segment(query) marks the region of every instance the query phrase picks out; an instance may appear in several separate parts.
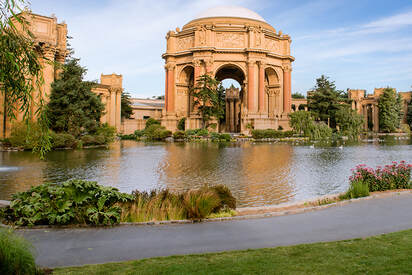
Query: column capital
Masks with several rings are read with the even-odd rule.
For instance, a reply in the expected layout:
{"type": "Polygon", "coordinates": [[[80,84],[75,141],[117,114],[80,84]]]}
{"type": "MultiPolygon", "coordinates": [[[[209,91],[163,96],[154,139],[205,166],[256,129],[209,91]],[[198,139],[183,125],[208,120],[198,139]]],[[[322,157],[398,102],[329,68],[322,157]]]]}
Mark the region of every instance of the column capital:
{"type": "Polygon", "coordinates": [[[207,58],[209,59],[205,59],[204,61],[207,67],[208,66],[212,66],[214,62],[214,59],[212,58],[207,58]]]}
{"type": "Polygon", "coordinates": [[[252,66],[256,64],[257,60],[251,59],[250,58],[247,62],[248,66],[252,66]]]}
{"type": "Polygon", "coordinates": [[[175,69],[176,65],[173,63],[168,63],[164,66],[166,70],[170,71],[175,69]]]}
{"type": "Polygon", "coordinates": [[[193,61],[193,65],[196,67],[200,67],[202,62],[202,60],[198,59],[194,59],[193,61]]]}
{"type": "Polygon", "coordinates": [[[257,63],[258,65],[263,67],[266,66],[267,63],[265,61],[261,60],[257,61],[257,63]]]}
{"type": "Polygon", "coordinates": [[[292,71],[292,67],[290,63],[286,63],[282,65],[282,67],[283,71],[290,72],[292,71]]]}

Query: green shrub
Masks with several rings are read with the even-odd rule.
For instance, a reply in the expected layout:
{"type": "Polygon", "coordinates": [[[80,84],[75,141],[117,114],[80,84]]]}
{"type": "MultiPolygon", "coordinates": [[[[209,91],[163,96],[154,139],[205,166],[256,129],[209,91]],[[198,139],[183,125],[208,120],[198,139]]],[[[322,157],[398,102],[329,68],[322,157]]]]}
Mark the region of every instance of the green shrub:
{"type": "Polygon", "coordinates": [[[31,122],[28,126],[25,122],[19,122],[14,124],[13,125],[12,130],[9,139],[10,144],[14,147],[22,147],[27,150],[30,150],[36,147],[41,140],[42,131],[39,125],[36,123],[31,122]]]}
{"type": "Polygon", "coordinates": [[[278,131],[282,131],[283,129],[283,128],[280,124],[278,127],[278,131]]]}
{"type": "MultiPolygon", "coordinates": [[[[96,136],[103,136],[104,138],[104,142],[102,143],[97,143],[100,144],[107,144],[114,141],[116,134],[116,128],[108,125],[109,124],[105,123],[98,127],[96,132],[96,136]]],[[[99,140],[100,142],[100,139],[99,140]]]]}
{"type": "Polygon", "coordinates": [[[206,137],[209,135],[209,131],[206,129],[201,129],[197,131],[197,135],[199,136],[206,137]]]}
{"type": "Polygon", "coordinates": [[[77,144],[77,141],[73,135],[66,133],[56,133],[52,132],[51,134],[52,140],[52,148],[76,148],[77,144]]]}
{"type": "Polygon", "coordinates": [[[230,134],[224,133],[221,134],[219,133],[212,132],[210,136],[211,136],[211,140],[215,142],[229,142],[231,141],[231,137],[230,134]]]}
{"type": "Polygon", "coordinates": [[[127,135],[121,135],[119,136],[121,140],[136,140],[136,135],[134,134],[129,134],[127,135]]]}
{"type": "Polygon", "coordinates": [[[145,130],[138,130],[134,131],[134,136],[135,134],[136,138],[139,138],[143,136],[145,132],[143,131],[145,130]]]}
{"type": "Polygon", "coordinates": [[[81,139],[83,146],[95,145],[95,137],[91,135],[85,135],[81,137],[81,139]]]}
{"type": "Polygon", "coordinates": [[[185,126],[186,118],[184,117],[180,119],[177,126],[177,129],[181,131],[185,131],[185,126]]]}
{"type": "Polygon", "coordinates": [[[182,140],[186,138],[187,137],[185,132],[183,131],[175,131],[177,132],[173,133],[173,139],[178,140],[182,140]]]}
{"type": "Polygon", "coordinates": [[[32,254],[33,248],[30,243],[23,238],[15,234],[10,230],[0,228],[0,274],[16,274],[23,275],[42,274],[42,272],[36,267],[35,260],[32,254]]]}
{"type": "Polygon", "coordinates": [[[145,134],[144,134],[148,140],[159,141],[166,139],[168,137],[172,136],[172,132],[168,130],[164,129],[166,128],[158,124],[154,124],[145,129],[145,134]]]}
{"type": "Polygon", "coordinates": [[[116,188],[100,186],[95,182],[79,180],[71,180],[60,184],[47,183],[31,188],[25,192],[21,192],[14,195],[10,205],[3,210],[3,217],[7,223],[18,225],[48,225],[81,224],[108,225],[115,224],[120,222],[121,209],[116,204],[120,202],[125,202],[133,198],[132,196],[118,192],[116,188]]]}
{"type": "Polygon", "coordinates": [[[332,130],[329,126],[322,122],[318,123],[314,123],[310,126],[308,135],[310,139],[315,140],[330,139],[332,136],[333,131],[332,130]]]}
{"type": "Polygon", "coordinates": [[[147,119],[145,127],[145,129],[147,129],[153,125],[159,125],[160,127],[161,123],[161,122],[153,118],[148,118],[150,119],[147,119]]]}
{"type": "Polygon", "coordinates": [[[292,130],[288,130],[290,131],[284,131],[283,133],[283,137],[293,137],[294,133],[294,131],[292,130]]]}
{"type": "Polygon", "coordinates": [[[105,141],[107,141],[105,136],[103,135],[96,135],[94,138],[94,140],[95,144],[100,145],[107,144],[107,142],[105,141]]]}
{"type": "Polygon", "coordinates": [[[341,199],[349,199],[356,198],[365,197],[369,196],[369,187],[367,183],[366,184],[361,182],[362,181],[359,181],[351,183],[349,190],[342,196],[341,195],[341,199]]]}

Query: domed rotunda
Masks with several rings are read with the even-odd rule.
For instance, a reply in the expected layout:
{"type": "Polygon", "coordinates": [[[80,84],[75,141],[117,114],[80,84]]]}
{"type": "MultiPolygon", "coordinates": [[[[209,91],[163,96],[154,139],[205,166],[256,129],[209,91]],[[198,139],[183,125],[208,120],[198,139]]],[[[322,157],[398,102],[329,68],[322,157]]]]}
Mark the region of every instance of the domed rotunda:
{"type": "Polygon", "coordinates": [[[254,129],[280,128],[288,129],[288,114],[291,110],[291,63],[295,60],[290,54],[291,40],[289,36],[278,31],[264,20],[260,15],[246,8],[233,6],[219,6],[204,11],[182,27],[167,33],[167,50],[162,56],[165,61],[166,78],[165,89],[165,111],[161,123],[171,130],[176,130],[178,121],[182,118],[186,118],[186,129],[194,129],[203,127],[200,111],[193,105],[194,100],[190,92],[201,75],[208,74],[220,81],[227,79],[233,79],[239,83],[240,89],[226,89],[226,118],[217,129],[226,132],[248,132],[247,125],[252,125],[254,129]]]}

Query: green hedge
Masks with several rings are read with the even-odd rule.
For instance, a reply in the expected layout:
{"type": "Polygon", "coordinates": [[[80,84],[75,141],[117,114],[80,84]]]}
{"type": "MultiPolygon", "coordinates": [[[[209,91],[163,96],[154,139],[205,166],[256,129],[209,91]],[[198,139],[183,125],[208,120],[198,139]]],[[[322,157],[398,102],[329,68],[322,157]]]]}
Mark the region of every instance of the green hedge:
{"type": "Polygon", "coordinates": [[[281,138],[292,137],[293,135],[293,131],[279,131],[272,129],[266,129],[264,130],[252,130],[252,137],[255,139],[274,138],[281,138]]]}

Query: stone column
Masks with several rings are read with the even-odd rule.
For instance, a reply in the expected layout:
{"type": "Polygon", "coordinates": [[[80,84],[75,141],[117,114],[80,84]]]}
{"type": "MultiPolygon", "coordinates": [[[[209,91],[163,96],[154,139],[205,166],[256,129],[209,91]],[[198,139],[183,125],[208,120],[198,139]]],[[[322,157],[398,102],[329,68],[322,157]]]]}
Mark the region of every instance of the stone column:
{"type": "Polygon", "coordinates": [[[238,100],[234,100],[234,132],[237,132],[239,120],[238,122],[238,111],[239,113],[238,106],[238,100]]]}
{"type": "Polygon", "coordinates": [[[168,70],[166,66],[165,67],[165,106],[166,112],[170,111],[168,109],[168,70]]]}
{"type": "Polygon", "coordinates": [[[206,72],[207,74],[212,75],[213,63],[213,59],[207,59],[205,62],[205,64],[206,68],[205,66],[206,72]]]}
{"type": "Polygon", "coordinates": [[[37,97],[39,96],[43,97],[43,98],[47,104],[48,101],[51,93],[51,84],[54,82],[55,78],[55,74],[54,65],[56,49],[53,47],[49,45],[43,45],[42,49],[41,50],[44,58],[42,63],[43,67],[43,78],[44,82],[42,86],[42,90],[40,95],[37,95],[33,97],[34,102],[38,103],[39,98],[37,97]]]}
{"type": "Polygon", "coordinates": [[[225,105],[226,109],[225,120],[225,125],[226,131],[230,131],[230,106],[229,101],[230,100],[226,99],[226,103],[225,105]]]}
{"type": "Polygon", "coordinates": [[[232,99],[230,99],[230,126],[230,132],[234,132],[234,100],[232,99]]]}
{"type": "Polygon", "coordinates": [[[122,89],[117,89],[116,94],[116,122],[115,126],[117,131],[120,132],[121,124],[121,99],[122,89]]]}
{"type": "Polygon", "coordinates": [[[363,116],[364,120],[364,130],[368,130],[368,116],[367,105],[362,105],[363,116]]]}
{"type": "Polygon", "coordinates": [[[169,113],[173,113],[175,110],[175,85],[174,81],[175,75],[175,65],[171,63],[169,63],[167,67],[168,73],[168,79],[167,83],[168,83],[167,87],[168,95],[167,94],[168,99],[168,103],[167,112],[169,113]]]}
{"type": "Polygon", "coordinates": [[[259,63],[259,79],[258,102],[258,108],[260,113],[266,112],[265,111],[264,97],[265,79],[264,64],[261,60],[259,63]]]}
{"type": "Polygon", "coordinates": [[[115,127],[116,127],[116,89],[111,88],[109,89],[110,93],[110,108],[109,125],[115,127]]]}
{"type": "Polygon", "coordinates": [[[254,69],[255,61],[249,61],[248,64],[248,84],[247,103],[248,112],[250,113],[254,112],[254,69]]]}
{"type": "Polygon", "coordinates": [[[291,107],[291,66],[288,64],[287,64],[283,66],[283,112],[286,113],[290,113],[291,107]]]}
{"type": "Polygon", "coordinates": [[[372,104],[372,113],[373,127],[373,131],[375,132],[379,132],[379,123],[378,110],[378,106],[374,104],[373,106],[372,104]]]}
{"type": "Polygon", "coordinates": [[[195,60],[193,61],[194,67],[194,85],[197,86],[198,78],[200,77],[201,71],[201,61],[199,60],[195,60]]]}

